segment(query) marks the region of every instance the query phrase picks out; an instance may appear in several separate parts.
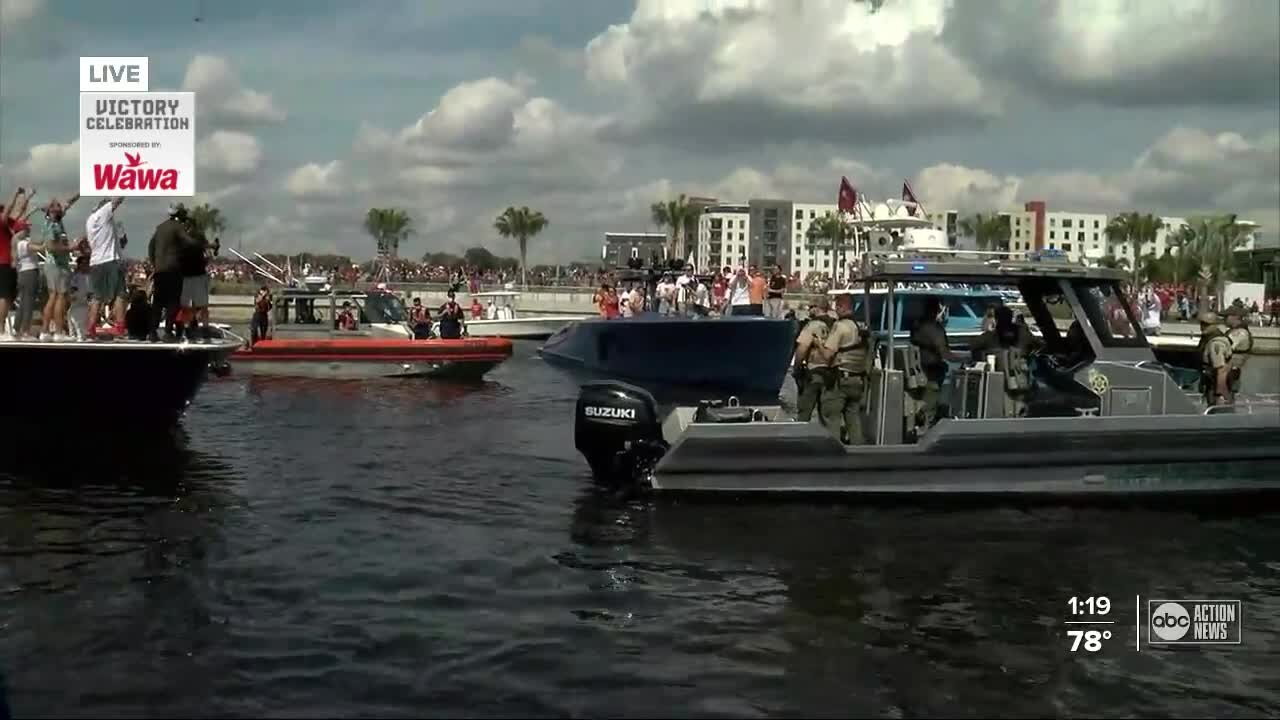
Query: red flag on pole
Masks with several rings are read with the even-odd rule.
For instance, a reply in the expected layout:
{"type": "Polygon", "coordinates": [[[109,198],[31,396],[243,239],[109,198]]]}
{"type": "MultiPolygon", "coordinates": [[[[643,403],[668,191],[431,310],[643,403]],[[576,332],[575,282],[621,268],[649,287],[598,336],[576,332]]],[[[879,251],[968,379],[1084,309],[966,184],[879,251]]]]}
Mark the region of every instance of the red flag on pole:
{"type": "Polygon", "coordinates": [[[902,201],[912,204],[907,207],[908,215],[916,216],[918,208],[919,210],[923,209],[906,180],[904,180],[902,191],[902,201]]]}
{"type": "Polygon", "coordinates": [[[851,184],[847,177],[842,176],[838,194],[838,208],[840,212],[853,212],[856,207],[857,201],[857,194],[856,190],[851,184]]]}

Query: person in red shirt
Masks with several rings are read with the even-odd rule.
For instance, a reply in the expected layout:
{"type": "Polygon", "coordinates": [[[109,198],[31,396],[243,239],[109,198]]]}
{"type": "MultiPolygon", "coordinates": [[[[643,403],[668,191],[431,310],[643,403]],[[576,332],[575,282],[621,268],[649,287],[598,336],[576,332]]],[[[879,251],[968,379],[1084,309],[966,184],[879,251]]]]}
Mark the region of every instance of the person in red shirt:
{"type": "Polygon", "coordinates": [[[607,319],[613,319],[620,316],[620,299],[616,291],[613,287],[606,284],[602,287],[603,294],[603,298],[601,302],[602,314],[607,319]]]}
{"type": "Polygon", "coordinates": [[[473,297],[470,309],[472,319],[477,320],[482,319],[484,315],[484,308],[478,298],[473,297]]]}
{"type": "Polygon", "coordinates": [[[358,324],[350,302],[345,300],[342,305],[342,309],[338,317],[338,327],[342,330],[353,331],[358,328],[358,324]]]}
{"type": "Polygon", "coordinates": [[[29,228],[24,218],[30,199],[35,193],[27,194],[24,188],[19,187],[8,204],[0,207],[0,341],[8,341],[14,338],[8,333],[7,322],[10,308],[17,294],[17,274],[13,264],[12,248],[14,236],[29,228]]]}

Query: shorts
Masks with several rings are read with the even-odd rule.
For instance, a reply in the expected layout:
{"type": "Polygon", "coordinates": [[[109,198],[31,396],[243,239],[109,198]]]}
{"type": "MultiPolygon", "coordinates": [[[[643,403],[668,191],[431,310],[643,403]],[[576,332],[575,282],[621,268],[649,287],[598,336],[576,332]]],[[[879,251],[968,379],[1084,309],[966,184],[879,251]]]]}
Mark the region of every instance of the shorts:
{"type": "Polygon", "coordinates": [[[14,268],[10,265],[0,265],[0,300],[14,301],[17,293],[17,274],[14,268]]]}
{"type": "Polygon", "coordinates": [[[183,307],[200,308],[208,307],[209,301],[209,275],[204,275],[182,277],[181,303],[183,307]]]}
{"type": "Polygon", "coordinates": [[[52,262],[48,262],[43,265],[43,270],[48,289],[51,294],[64,294],[69,292],[71,272],[69,267],[60,266],[52,262]]]}
{"type": "Polygon", "coordinates": [[[97,265],[91,266],[89,270],[91,288],[95,301],[106,303],[112,303],[119,299],[123,299],[125,294],[125,276],[123,268],[118,260],[113,260],[97,265]]]}

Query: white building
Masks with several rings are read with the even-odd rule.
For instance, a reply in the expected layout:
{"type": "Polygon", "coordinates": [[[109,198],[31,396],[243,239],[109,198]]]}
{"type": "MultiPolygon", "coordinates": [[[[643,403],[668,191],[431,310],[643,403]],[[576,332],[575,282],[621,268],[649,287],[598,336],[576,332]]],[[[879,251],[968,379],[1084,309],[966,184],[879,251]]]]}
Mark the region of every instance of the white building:
{"type": "Polygon", "coordinates": [[[791,254],[791,267],[793,272],[799,272],[802,277],[807,277],[812,273],[826,273],[832,277],[844,277],[840,269],[857,260],[859,254],[852,237],[845,239],[843,252],[837,253],[830,240],[812,240],[807,236],[814,221],[826,215],[837,215],[837,205],[828,203],[793,203],[792,209],[791,232],[792,241],[791,254]]]}
{"type": "Polygon", "coordinates": [[[695,264],[700,271],[711,271],[727,266],[746,266],[750,243],[750,208],[748,204],[737,204],[721,204],[708,207],[699,218],[695,264]]]}
{"type": "Polygon", "coordinates": [[[1100,213],[1083,213],[1067,211],[1050,211],[1045,213],[1044,246],[1047,249],[1059,250],[1072,261],[1078,261],[1083,258],[1094,259],[1104,257],[1108,250],[1108,242],[1105,231],[1108,224],[1108,215],[1100,213]]]}

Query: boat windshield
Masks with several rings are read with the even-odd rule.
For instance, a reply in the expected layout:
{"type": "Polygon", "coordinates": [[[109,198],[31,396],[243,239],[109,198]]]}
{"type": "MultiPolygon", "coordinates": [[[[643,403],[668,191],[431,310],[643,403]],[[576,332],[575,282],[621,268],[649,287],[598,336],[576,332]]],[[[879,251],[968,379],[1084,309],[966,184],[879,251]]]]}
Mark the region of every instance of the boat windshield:
{"type": "Polygon", "coordinates": [[[389,293],[382,293],[370,293],[364,300],[364,314],[369,322],[379,324],[397,324],[407,322],[408,316],[404,304],[398,297],[389,293]]]}
{"type": "Polygon", "coordinates": [[[1103,346],[1112,347],[1143,347],[1147,345],[1129,303],[1114,281],[1080,281],[1075,284],[1076,292],[1084,312],[1103,346]]]}

